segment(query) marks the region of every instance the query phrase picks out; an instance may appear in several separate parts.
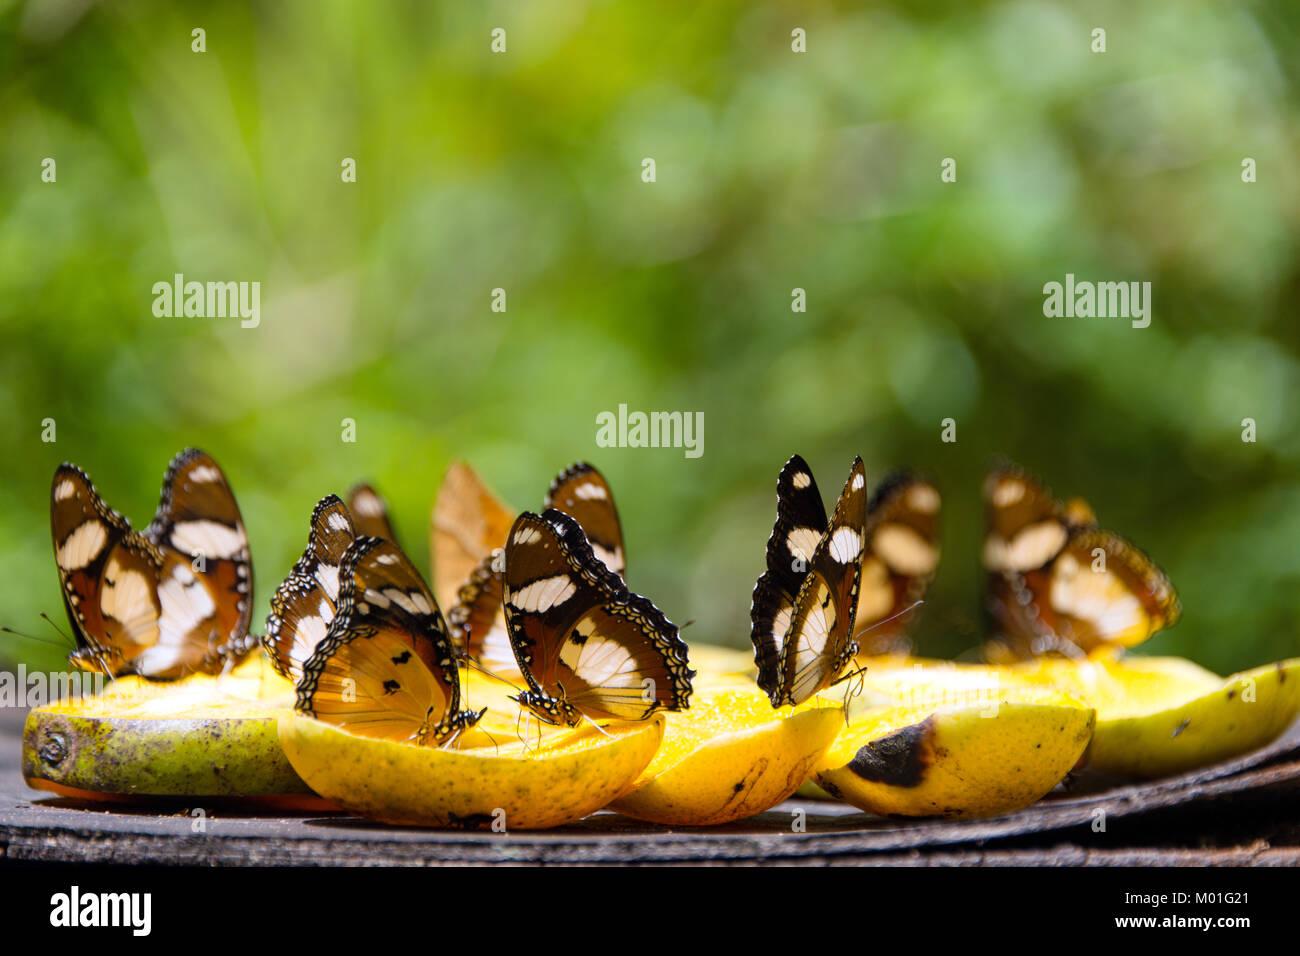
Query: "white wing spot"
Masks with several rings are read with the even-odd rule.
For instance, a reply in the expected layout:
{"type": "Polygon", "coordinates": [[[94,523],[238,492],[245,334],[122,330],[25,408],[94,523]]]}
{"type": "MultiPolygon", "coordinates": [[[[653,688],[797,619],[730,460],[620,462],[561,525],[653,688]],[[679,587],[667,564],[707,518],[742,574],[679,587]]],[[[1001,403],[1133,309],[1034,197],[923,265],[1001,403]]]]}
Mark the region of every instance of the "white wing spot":
{"type": "Polygon", "coordinates": [[[90,564],[99,554],[107,541],[107,533],[102,522],[95,520],[89,520],[78,526],[65,540],[58,550],[58,563],[60,567],[72,570],[83,568],[90,564]]]}
{"type": "Polygon", "coordinates": [[[862,550],[862,537],[856,530],[846,527],[840,527],[832,535],[829,546],[829,552],[834,559],[841,564],[847,564],[857,559],[862,550]]]}

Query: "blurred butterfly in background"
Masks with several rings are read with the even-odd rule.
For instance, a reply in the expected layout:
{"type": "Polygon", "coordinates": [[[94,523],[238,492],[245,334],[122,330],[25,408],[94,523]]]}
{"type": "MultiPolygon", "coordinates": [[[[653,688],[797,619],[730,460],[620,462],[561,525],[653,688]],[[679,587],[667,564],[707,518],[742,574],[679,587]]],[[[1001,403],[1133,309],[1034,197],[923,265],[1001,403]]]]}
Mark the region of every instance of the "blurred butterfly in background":
{"type": "Polygon", "coordinates": [[[271,608],[262,642],[275,671],[295,683],[300,679],[303,666],[325,636],[336,615],[340,588],[339,572],[346,550],[358,536],[350,509],[335,495],[329,495],[318,502],[311,515],[309,537],[305,550],[271,598],[271,608]]]}
{"type": "Polygon", "coordinates": [[[454,462],[449,468],[437,492],[430,522],[430,552],[433,569],[434,592],[441,605],[450,608],[456,604],[459,589],[494,549],[503,547],[517,512],[504,503],[501,498],[485,485],[475,472],[465,462],[454,462]]]}
{"type": "MultiPolygon", "coordinates": [[[[484,551],[456,595],[456,600],[448,616],[454,639],[465,654],[489,670],[502,676],[513,677],[519,673],[506,626],[502,601],[506,537],[504,533],[488,550],[484,551]]],[[[609,484],[595,467],[585,463],[577,463],[564,470],[551,483],[544,501],[544,509],[556,508],[577,520],[595,556],[613,573],[622,577],[625,569],[624,545],[619,518],[609,484]]],[[[505,507],[488,492],[491,511],[479,525],[495,531],[505,507]]],[[[483,501],[482,493],[460,512],[473,514],[473,501],[483,501]]],[[[443,508],[443,498],[440,492],[438,508],[443,508]]]]}
{"type": "Polygon", "coordinates": [[[69,657],[73,666],[114,676],[134,674],[153,679],[175,679],[194,672],[217,673],[241,659],[257,642],[247,633],[251,614],[252,573],[247,536],[237,504],[223,471],[209,455],[195,449],[185,449],[172,460],[164,478],[160,503],[151,525],[137,533],[123,516],[106,505],[84,472],[67,462],[56,469],[51,492],[51,532],[64,603],[79,648],[69,657]]]}
{"type": "Polygon", "coordinates": [[[1078,658],[1106,649],[1118,650],[1136,645],[1179,619],[1181,610],[1176,591],[1165,573],[1141,550],[1115,533],[1098,528],[1092,509],[1079,498],[1062,505],[1041,484],[1015,465],[993,468],[984,485],[989,527],[983,550],[983,563],[988,576],[988,607],[995,633],[984,652],[991,661],[1002,662],[1046,654],[1078,658]]]}
{"type": "Polygon", "coordinates": [[[856,457],[830,522],[808,464],[797,454],[786,463],[778,478],[778,516],[767,547],[767,569],[756,582],[751,609],[752,634],[759,685],[775,707],[800,704],[835,682],[860,648],[853,636],[863,569],[868,500],[862,459],[856,457]]]}
{"type": "Polygon", "coordinates": [[[484,712],[462,710],[459,668],[456,653],[439,607],[416,569],[394,541],[362,535],[346,546],[339,566],[337,611],[326,633],[303,665],[297,688],[296,710],[363,736],[435,747],[478,721],[484,712]]]}
{"type": "Polygon", "coordinates": [[[906,630],[937,569],[940,556],[938,519],[941,503],[940,494],[932,483],[908,471],[899,470],[887,474],[871,496],[868,512],[861,585],[854,636],[862,655],[907,654],[911,649],[906,630]]]}
{"type": "Polygon", "coordinates": [[[628,590],[621,577],[597,556],[577,519],[553,507],[541,515],[525,512],[515,521],[506,544],[503,583],[505,618],[516,662],[530,689],[512,699],[547,723],[575,726],[582,718],[644,720],[658,710],[687,709],[694,672],[688,668],[687,648],[675,627],[651,601],[628,590]]]}

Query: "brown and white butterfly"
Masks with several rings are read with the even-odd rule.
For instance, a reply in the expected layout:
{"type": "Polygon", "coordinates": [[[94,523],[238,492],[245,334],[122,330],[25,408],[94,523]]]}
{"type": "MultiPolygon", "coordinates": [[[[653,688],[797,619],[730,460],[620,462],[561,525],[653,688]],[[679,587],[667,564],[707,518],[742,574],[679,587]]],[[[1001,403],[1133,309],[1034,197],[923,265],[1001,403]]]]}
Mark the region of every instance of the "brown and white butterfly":
{"type": "MultiPolygon", "coordinates": [[[[505,537],[477,563],[457,595],[457,599],[448,616],[454,639],[465,654],[492,672],[507,678],[519,675],[505,622],[502,601],[505,537]]],[[[611,490],[603,475],[591,464],[576,463],[563,471],[552,481],[544,501],[544,509],[556,508],[578,521],[595,556],[611,571],[621,577],[625,570],[625,554],[621,526],[611,490]]]]}
{"type": "Polygon", "coordinates": [[[141,533],[133,530],[126,519],[106,505],[85,473],[68,462],[56,469],[51,494],[51,532],[65,607],[79,647],[69,658],[76,667],[117,676],[133,674],[155,679],[174,679],[194,672],[217,673],[243,657],[257,642],[247,633],[251,612],[252,573],[247,537],[237,504],[222,470],[208,454],[188,448],[173,459],[164,478],[160,503],[152,523],[141,533]]]}
{"type": "Polygon", "coordinates": [[[887,474],[871,496],[868,512],[861,585],[854,635],[862,655],[907,654],[911,647],[905,632],[936,571],[940,556],[938,517],[942,500],[936,486],[910,471],[898,470],[887,474]]]}
{"type": "Polygon", "coordinates": [[[336,615],[340,588],[339,573],[345,551],[358,536],[350,511],[336,495],[329,495],[318,502],[311,515],[309,536],[305,550],[271,598],[271,608],[262,642],[276,671],[295,683],[300,679],[303,666],[325,636],[336,615]]]}
{"type": "Polygon", "coordinates": [[[525,512],[515,521],[506,544],[503,597],[507,625],[518,668],[530,688],[513,699],[547,723],[574,726],[582,719],[646,719],[659,710],[687,709],[694,672],[688,668],[687,649],[676,628],[651,601],[628,590],[621,577],[596,556],[577,519],[553,507],[541,515],[525,512]]]}
{"type": "Polygon", "coordinates": [[[986,656],[997,662],[1046,655],[1077,657],[1134,646],[1180,618],[1180,602],[1169,578],[1143,551],[1115,533],[1098,528],[1091,508],[1079,498],[1062,505],[1037,481],[1016,466],[997,466],[988,476],[984,489],[989,525],[982,560],[988,576],[988,607],[995,635],[985,649],[986,656]]]}
{"type": "Polygon", "coordinates": [[[363,536],[346,545],[338,572],[338,606],[326,634],[303,665],[297,688],[296,710],[359,735],[437,747],[477,721],[483,714],[462,709],[458,660],[437,602],[408,558],[392,540],[363,536]]]}
{"type": "Polygon", "coordinates": [[[767,547],[767,568],[755,585],[751,610],[752,634],[759,685],[767,693],[774,707],[801,703],[835,682],[860,648],[853,636],[862,575],[868,503],[864,467],[857,457],[829,523],[820,496],[807,463],[796,454],[786,463],[778,479],[778,517],[767,547]]]}

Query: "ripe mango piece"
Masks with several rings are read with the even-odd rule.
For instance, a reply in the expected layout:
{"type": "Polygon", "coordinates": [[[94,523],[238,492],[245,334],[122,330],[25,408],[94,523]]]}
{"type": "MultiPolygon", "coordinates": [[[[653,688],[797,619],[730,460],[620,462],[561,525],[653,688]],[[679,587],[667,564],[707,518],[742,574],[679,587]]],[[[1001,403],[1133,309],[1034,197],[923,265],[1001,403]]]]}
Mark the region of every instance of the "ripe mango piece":
{"type": "Polygon", "coordinates": [[[599,729],[588,724],[543,736],[540,743],[511,739],[497,745],[435,748],[362,737],[301,714],[291,713],[280,717],[279,738],[291,764],[316,793],[353,813],[387,823],[447,828],[508,830],[552,828],[581,819],[626,793],[653,757],[663,737],[663,716],[644,721],[611,722],[599,729]]]}
{"type": "Polygon", "coordinates": [[[697,826],[721,824],[748,817],[781,803],[796,791],[844,725],[842,707],[816,700],[797,708],[774,710],[763,692],[752,682],[733,681],[724,676],[707,679],[697,690],[688,710],[667,714],[664,742],[629,794],[614,802],[611,808],[638,819],[672,825],[697,826]]]}
{"type": "Polygon", "coordinates": [[[1053,789],[1077,763],[1090,742],[1096,712],[1063,694],[1048,692],[1035,696],[1030,690],[1020,699],[1004,697],[990,702],[931,706],[867,706],[851,716],[851,722],[821,758],[813,776],[825,792],[871,813],[902,816],[979,817],[1011,812],[1034,803],[1053,789]]]}

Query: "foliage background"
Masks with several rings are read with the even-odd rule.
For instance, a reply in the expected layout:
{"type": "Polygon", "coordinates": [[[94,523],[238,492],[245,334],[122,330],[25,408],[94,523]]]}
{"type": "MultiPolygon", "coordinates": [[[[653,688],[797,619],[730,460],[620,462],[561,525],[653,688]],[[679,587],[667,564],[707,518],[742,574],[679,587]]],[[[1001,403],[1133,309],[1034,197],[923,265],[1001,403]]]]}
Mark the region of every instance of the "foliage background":
{"type": "MultiPolygon", "coordinates": [[[[259,610],[302,546],[313,501],[366,476],[390,498],[405,545],[422,564],[431,495],[448,460],[465,456],[517,507],[537,507],[550,477],[573,459],[593,459],[612,479],[629,538],[630,580],[698,638],[746,645],[748,602],[773,517],[775,473],[794,450],[808,458],[830,496],[859,452],[873,477],[904,463],[932,473],[945,495],[945,558],[917,633],[922,652],[956,655],[982,636],[979,480],[994,456],[1009,455],[1043,476],[1059,494],[1087,496],[1104,522],[1151,552],[1181,588],[1185,619],[1146,649],[1188,655],[1222,672],[1300,652],[1300,330],[1297,326],[1300,48],[1294,3],[1150,3],[881,3],[600,0],[530,2],[0,3],[0,417],[9,440],[0,477],[0,618],[40,634],[39,610],[63,617],[48,536],[49,479],[58,460],[74,459],[139,527],[149,520],[165,462],[187,443],[210,450],[229,472],[252,538],[259,610]],[[1152,281],[1155,319],[1145,331],[1121,321],[1045,319],[1041,287],[1064,276],[1152,281]],[[154,318],[151,285],[173,275],[263,282],[262,326],[244,331],[235,320],[154,318]],[[595,416],[618,406],[705,412],[705,454],[595,447],[595,416]],[[489,30],[507,28],[508,54],[489,53],[489,30]],[[1108,29],[1108,53],[1088,52],[1092,27],[1108,29]],[[939,183],[942,157],[958,159],[958,183],[939,183]],[[939,420],[957,419],[958,443],[941,444],[939,420]],[[1258,184],[1241,183],[1242,157],[1258,160],[1258,184]],[[808,313],[790,313],[794,286],[808,289],[808,313]],[[357,184],[340,182],[340,160],[357,158],[357,184]],[[508,289],[508,313],[488,310],[495,286],[508,289]],[[658,183],[639,181],[644,156],[657,159],[658,183]],[[58,183],[39,181],[45,156],[57,158],[58,183]],[[208,53],[190,52],[193,27],[206,28],[208,53]],[[791,53],[793,27],[807,29],[808,53],[791,53]],[[39,441],[43,418],[57,419],[57,444],[39,441]],[[357,420],[358,442],[340,442],[342,418],[357,420]],[[1258,443],[1240,441],[1245,416],[1258,421],[1258,443]]],[[[0,657],[57,667],[57,648],[8,638],[0,657]]]]}

